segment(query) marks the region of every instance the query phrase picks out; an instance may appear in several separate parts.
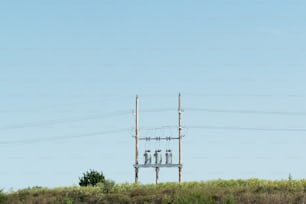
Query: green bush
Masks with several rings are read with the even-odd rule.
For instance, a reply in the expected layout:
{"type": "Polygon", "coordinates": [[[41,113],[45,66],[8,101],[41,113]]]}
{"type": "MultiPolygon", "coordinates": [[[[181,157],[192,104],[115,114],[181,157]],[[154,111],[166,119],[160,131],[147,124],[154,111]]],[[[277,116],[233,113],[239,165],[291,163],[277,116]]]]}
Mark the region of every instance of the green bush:
{"type": "Polygon", "coordinates": [[[84,175],[80,178],[79,179],[79,185],[82,186],[95,186],[99,183],[103,183],[105,182],[105,178],[102,172],[99,172],[95,170],[90,170],[85,173],[82,174],[84,175]]]}

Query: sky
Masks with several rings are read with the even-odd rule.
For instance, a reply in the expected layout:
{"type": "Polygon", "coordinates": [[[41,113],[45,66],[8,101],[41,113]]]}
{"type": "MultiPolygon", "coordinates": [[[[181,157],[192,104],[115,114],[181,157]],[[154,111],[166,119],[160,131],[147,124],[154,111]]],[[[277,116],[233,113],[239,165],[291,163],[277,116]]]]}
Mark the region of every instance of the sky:
{"type": "MultiPolygon", "coordinates": [[[[183,113],[182,120],[184,137],[183,142],[183,181],[203,181],[217,179],[240,179],[255,178],[276,180],[287,179],[290,173],[295,180],[305,178],[306,164],[306,105],[306,39],[306,2],[301,0],[256,0],[252,1],[232,0],[207,1],[193,0],[170,1],[77,0],[1,0],[0,8],[0,189],[13,190],[34,186],[52,187],[78,185],[78,180],[82,173],[90,169],[101,170],[107,179],[112,179],[117,183],[134,182],[135,132],[135,96],[139,94],[139,124],[141,137],[178,136],[177,96],[181,92],[183,113]]],[[[144,150],[172,149],[174,162],[178,162],[177,141],[164,142],[140,142],[140,160],[142,163],[144,150]]],[[[160,182],[178,181],[178,170],[174,168],[160,170],[160,182]]],[[[140,169],[140,183],[155,183],[154,169],[140,169]]]]}

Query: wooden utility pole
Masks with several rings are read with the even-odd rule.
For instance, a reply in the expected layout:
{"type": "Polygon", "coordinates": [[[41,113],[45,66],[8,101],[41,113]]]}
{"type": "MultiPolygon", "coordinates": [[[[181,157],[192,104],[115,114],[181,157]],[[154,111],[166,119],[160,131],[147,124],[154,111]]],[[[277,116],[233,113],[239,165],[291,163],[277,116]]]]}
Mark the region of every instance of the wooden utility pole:
{"type": "Polygon", "coordinates": [[[137,185],[138,181],[139,166],[139,157],[138,159],[139,151],[139,145],[138,143],[139,139],[139,135],[138,118],[138,103],[139,99],[137,94],[136,96],[136,100],[135,117],[135,124],[136,122],[135,129],[136,150],[135,153],[136,153],[135,160],[136,160],[135,163],[135,182],[137,185]]]}
{"type": "Polygon", "coordinates": [[[157,167],[155,168],[156,174],[156,184],[158,184],[159,180],[159,167],[157,167]]]}
{"type": "Polygon", "coordinates": [[[179,94],[178,99],[178,137],[139,137],[139,127],[138,120],[139,122],[138,116],[139,112],[138,108],[139,100],[138,96],[136,96],[136,102],[135,121],[136,125],[135,130],[135,148],[136,146],[135,155],[135,164],[133,165],[135,169],[135,183],[137,184],[138,183],[139,175],[139,169],[142,168],[155,168],[156,178],[156,184],[158,184],[159,180],[159,176],[160,168],[178,168],[179,170],[179,182],[181,185],[182,181],[182,142],[183,136],[182,132],[183,130],[181,122],[182,120],[181,98],[181,94],[179,94]],[[166,150],[166,162],[162,164],[162,159],[161,150],[156,150],[154,155],[155,159],[155,163],[153,165],[151,162],[151,155],[150,150],[146,150],[144,156],[145,156],[145,160],[144,164],[139,164],[139,141],[151,141],[170,140],[178,140],[179,142],[179,162],[177,163],[172,163],[172,154],[170,150],[166,150]],[[168,151],[170,151],[170,155],[169,153],[168,151]],[[169,157],[171,158],[169,161],[169,157]]]}
{"type": "Polygon", "coordinates": [[[179,182],[181,185],[182,181],[182,128],[181,119],[182,115],[181,102],[181,95],[179,92],[178,101],[178,124],[179,140],[179,182]]]}

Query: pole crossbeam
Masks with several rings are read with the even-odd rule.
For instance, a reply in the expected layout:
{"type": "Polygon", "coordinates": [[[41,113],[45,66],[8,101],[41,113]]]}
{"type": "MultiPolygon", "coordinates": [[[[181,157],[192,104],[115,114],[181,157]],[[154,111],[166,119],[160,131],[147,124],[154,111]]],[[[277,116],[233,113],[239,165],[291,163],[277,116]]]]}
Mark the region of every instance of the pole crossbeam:
{"type": "Polygon", "coordinates": [[[179,139],[179,137],[140,137],[139,140],[143,140],[147,141],[154,140],[156,141],[161,140],[170,140],[179,139]]]}
{"type": "Polygon", "coordinates": [[[156,167],[161,168],[172,168],[176,167],[174,168],[180,167],[180,164],[140,164],[138,165],[134,165],[135,169],[136,167],[141,168],[158,168],[156,167]]]}

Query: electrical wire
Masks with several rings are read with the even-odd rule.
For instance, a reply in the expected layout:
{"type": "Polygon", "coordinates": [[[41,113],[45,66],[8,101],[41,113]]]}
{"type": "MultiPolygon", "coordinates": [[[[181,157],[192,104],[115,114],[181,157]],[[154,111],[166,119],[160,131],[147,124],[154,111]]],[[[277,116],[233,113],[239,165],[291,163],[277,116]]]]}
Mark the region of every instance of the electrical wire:
{"type": "Polygon", "coordinates": [[[306,112],[297,112],[279,111],[267,111],[249,110],[236,110],[218,109],[214,109],[196,108],[186,108],[183,110],[190,111],[194,111],[198,112],[199,111],[203,112],[220,113],[225,113],[242,114],[255,114],[272,115],[289,115],[306,116],[306,112]]]}
{"type": "Polygon", "coordinates": [[[65,140],[82,138],[95,136],[102,135],[113,134],[115,133],[126,132],[130,129],[127,128],[125,129],[121,129],[104,131],[88,133],[72,135],[64,136],[51,137],[37,138],[28,139],[18,140],[10,140],[0,141],[0,145],[15,144],[29,144],[43,142],[52,141],[56,141],[65,140]]]}
{"type": "Polygon", "coordinates": [[[145,109],[138,111],[141,113],[149,113],[164,112],[169,112],[176,111],[176,109],[170,108],[162,108],[158,109],[145,109]]]}
{"type": "Polygon", "coordinates": [[[113,117],[118,116],[127,115],[131,113],[131,111],[115,111],[117,112],[113,112],[104,114],[99,114],[88,116],[77,118],[56,119],[52,120],[48,120],[37,122],[32,122],[24,123],[13,125],[9,125],[0,127],[0,130],[6,130],[19,129],[33,127],[42,127],[52,125],[58,125],[68,123],[78,122],[82,121],[99,119],[109,117],[113,117]]]}
{"type": "Polygon", "coordinates": [[[261,98],[306,98],[306,95],[304,94],[266,94],[252,94],[248,93],[242,94],[231,93],[227,94],[219,93],[204,93],[200,94],[194,93],[184,93],[184,96],[201,97],[221,97],[240,98],[250,97],[261,98]]]}
{"type": "Polygon", "coordinates": [[[244,127],[226,126],[187,126],[187,128],[191,129],[195,129],[220,130],[233,130],[250,131],[258,131],[275,132],[306,132],[306,129],[304,128],[270,128],[252,127],[244,127]]]}
{"type": "MultiPolygon", "coordinates": [[[[8,125],[0,127],[0,130],[6,130],[19,129],[33,127],[42,127],[52,125],[58,125],[68,123],[78,122],[82,121],[99,119],[103,118],[120,116],[125,115],[131,114],[132,113],[131,109],[126,111],[117,111],[104,114],[99,114],[82,117],[76,118],[56,119],[52,120],[48,120],[37,122],[30,122],[12,125],[8,125]]],[[[306,116],[306,112],[300,112],[278,111],[269,111],[247,110],[236,110],[218,109],[196,108],[190,108],[188,107],[184,109],[185,113],[186,111],[217,113],[241,114],[250,114],[269,115],[273,115],[296,116],[306,116]]],[[[147,113],[162,112],[166,112],[175,111],[175,109],[167,108],[163,108],[165,109],[145,109],[140,111],[140,112],[147,113]]]]}
{"type": "MultiPolygon", "coordinates": [[[[0,145],[17,144],[29,144],[43,142],[52,141],[56,141],[74,139],[82,138],[100,135],[115,134],[113,133],[127,132],[131,129],[129,128],[124,128],[126,129],[121,129],[104,131],[96,132],[81,134],[65,136],[52,137],[36,138],[31,139],[15,140],[8,140],[0,141],[0,145]]],[[[252,131],[271,132],[306,132],[306,128],[270,128],[250,127],[246,127],[226,126],[185,126],[182,128],[187,129],[195,129],[216,130],[220,130],[241,131],[252,131]]],[[[156,131],[161,129],[155,128],[151,129],[146,129],[156,131]]],[[[154,144],[157,149],[156,145],[158,144],[154,144]]],[[[168,125],[167,128],[169,128],[168,125]]]]}

